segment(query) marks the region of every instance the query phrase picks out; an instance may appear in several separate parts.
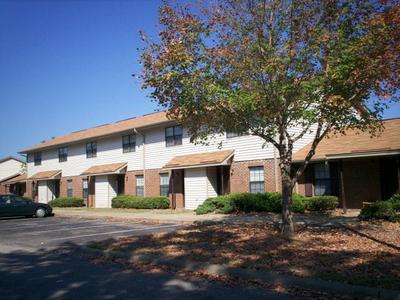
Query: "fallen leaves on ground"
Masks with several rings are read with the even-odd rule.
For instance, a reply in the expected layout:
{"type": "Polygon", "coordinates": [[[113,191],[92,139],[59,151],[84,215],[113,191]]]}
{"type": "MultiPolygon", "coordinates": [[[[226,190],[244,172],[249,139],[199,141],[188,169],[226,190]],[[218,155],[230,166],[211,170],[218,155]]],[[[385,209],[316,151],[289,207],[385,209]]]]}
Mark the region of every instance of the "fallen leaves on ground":
{"type": "Polygon", "coordinates": [[[375,287],[396,288],[400,287],[400,223],[357,223],[344,228],[310,228],[298,226],[296,235],[290,240],[283,238],[276,227],[266,224],[220,224],[192,226],[186,229],[173,232],[123,238],[96,243],[93,247],[110,250],[127,251],[133,254],[152,254],[164,257],[172,257],[209,263],[224,264],[234,267],[271,271],[305,277],[313,277],[375,287]]]}

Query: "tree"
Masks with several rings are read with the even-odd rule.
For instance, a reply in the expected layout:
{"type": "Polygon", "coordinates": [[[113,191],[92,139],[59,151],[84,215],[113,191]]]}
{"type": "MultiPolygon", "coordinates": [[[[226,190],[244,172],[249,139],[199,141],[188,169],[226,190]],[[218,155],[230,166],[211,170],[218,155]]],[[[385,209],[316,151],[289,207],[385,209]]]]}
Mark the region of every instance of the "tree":
{"type": "Polygon", "coordinates": [[[217,0],[214,4],[202,3],[198,7],[166,3],[160,7],[159,18],[161,29],[156,39],[150,39],[143,34],[144,46],[141,53],[143,87],[151,90],[151,97],[161,106],[167,109],[169,117],[177,120],[187,127],[193,141],[205,141],[208,137],[229,130],[240,132],[247,131],[274,145],[278,151],[282,177],[283,217],[282,234],[294,233],[291,208],[293,187],[307,166],[321,140],[329,134],[344,134],[347,129],[369,131],[371,135],[379,133],[383,109],[392,101],[397,101],[399,82],[399,5],[391,1],[297,0],[217,0]],[[312,145],[302,165],[293,172],[292,160],[293,146],[306,134],[313,134],[312,145]]]}

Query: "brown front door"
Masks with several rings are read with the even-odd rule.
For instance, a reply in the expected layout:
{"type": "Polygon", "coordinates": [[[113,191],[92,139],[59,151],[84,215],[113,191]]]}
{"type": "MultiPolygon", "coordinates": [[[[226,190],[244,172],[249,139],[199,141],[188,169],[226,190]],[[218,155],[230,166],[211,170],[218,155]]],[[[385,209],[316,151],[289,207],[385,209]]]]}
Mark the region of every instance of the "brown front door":
{"type": "Polygon", "coordinates": [[[379,159],[358,159],[360,160],[348,161],[344,161],[343,164],[344,188],[347,206],[349,208],[362,208],[362,202],[373,202],[381,199],[381,191],[379,171],[379,159]]]}

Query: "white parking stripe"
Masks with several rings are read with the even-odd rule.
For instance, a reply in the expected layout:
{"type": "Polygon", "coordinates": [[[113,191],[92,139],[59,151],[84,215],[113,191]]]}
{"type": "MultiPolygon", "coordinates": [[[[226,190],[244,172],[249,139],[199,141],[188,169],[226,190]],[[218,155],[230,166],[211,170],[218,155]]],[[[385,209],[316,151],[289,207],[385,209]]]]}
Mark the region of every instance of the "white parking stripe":
{"type": "Polygon", "coordinates": [[[113,225],[107,224],[104,224],[100,225],[92,225],[88,226],[70,227],[62,228],[45,230],[28,232],[22,233],[32,235],[44,233],[60,231],[67,231],[77,229],[84,229],[100,227],[108,227],[113,225]]]}
{"type": "Polygon", "coordinates": [[[77,223],[65,222],[66,223],[58,222],[53,222],[55,223],[50,223],[39,225],[34,224],[26,225],[15,226],[11,226],[7,228],[0,228],[0,231],[11,231],[15,229],[34,229],[40,227],[62,226],[65,225],[75,225],[92,224],[105,225],[109,223],[86,222],[81,222],[77,223]]]}
{"type": "Polygon", "coordinates": [[[122,230],[116,231],[106,232],[91,234],[80,235],[76,236],[66,237],[57,238],[46,240],[49,241],[64,240],[75,239],[79,238],[96,236],[105,235],[115,234],[122,233],[138,231],[142,231],[154,229],[159,229],[175,227],[181,226],[182,225],[177,225],[176,224],[172,225],[158,226],[144,228],[140,229],[136,229],[122,230]]]}

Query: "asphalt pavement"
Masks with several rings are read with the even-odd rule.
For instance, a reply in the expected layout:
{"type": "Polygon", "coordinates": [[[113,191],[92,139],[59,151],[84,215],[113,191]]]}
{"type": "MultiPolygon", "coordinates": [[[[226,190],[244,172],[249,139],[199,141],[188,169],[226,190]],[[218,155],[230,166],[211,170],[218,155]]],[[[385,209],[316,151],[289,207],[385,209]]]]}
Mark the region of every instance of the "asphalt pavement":
{"type": "Polygon", "coordinates": [[[295,299],[289,296],[274,293],[263,288],[253,288],[240,285],[225,285],[219,282],[187,278],[175,274],[163,272],[157,273],[140,271],[128,266],[110,262],[104,263],[96,263],[80,256],[77,252],[80,246],[96,241],[133,235],[143,235],[151,233],[175,230],[183,226],[176,224],[148,224],[137,222],[108,221],[103,219],[65,218],[55,217],[39,219],[29,218],[0,219],[0,299],[8,300],[27,299],[160,299],[295,299]]]}

